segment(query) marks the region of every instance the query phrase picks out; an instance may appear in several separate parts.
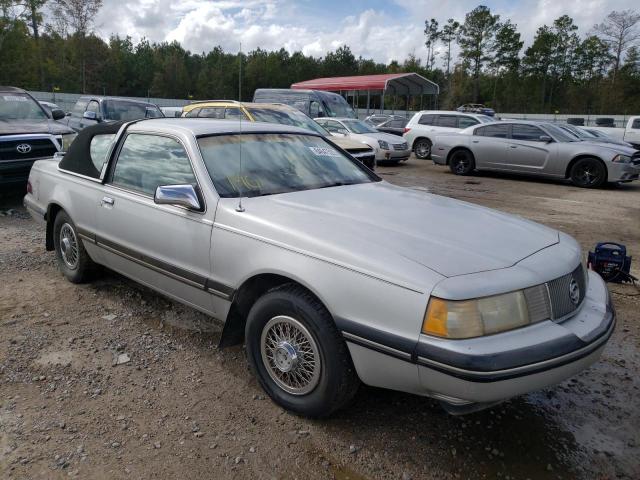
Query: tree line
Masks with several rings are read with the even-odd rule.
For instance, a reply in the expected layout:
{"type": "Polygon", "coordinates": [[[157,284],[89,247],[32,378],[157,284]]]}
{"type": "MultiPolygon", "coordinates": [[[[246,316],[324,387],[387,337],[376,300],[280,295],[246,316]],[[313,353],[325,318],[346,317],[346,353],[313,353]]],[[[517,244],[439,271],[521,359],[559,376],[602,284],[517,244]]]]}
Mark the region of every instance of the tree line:
{"type": "MultiPolygon", "coordinates": [[[[210,52],[194,53],[186,50],[177,42],[151,42],[145,39],[135,44],[130,37],[112,36],[107,42],[94,33],[93,18],[102,6],[102,0],[0,0],[0,83],[35,90],[92,93],[127,96],[200,99],[211,98],[238,99],[238,70],[242,61],[242,100],[250,100],[256,87],[287,88],[293,83],[318,77],[406,72],[416,72],[441,85],[440,108],[453,108],[463,103],[478,102],[487,104],[502,112],[554,113],[631,114],[640,112],[640,14],[631,10],[610,13],[583,35],[569,16],[563,15],[550,24],[539,27],[531,44],[526,49],[516,24],[495,14],[486,6],[479,6],[466,14],[465,19],[443,21],[433,18],[424,22],[426,62],[411,54],[403,62],[393,61],[386,64],[354,55],[347,44],[318,58],[298,52],[254,50],[239,56],[214,45],[210,52]]],[[[405,99],[386,98],[385,105],[403,108],[405,99]]]]}

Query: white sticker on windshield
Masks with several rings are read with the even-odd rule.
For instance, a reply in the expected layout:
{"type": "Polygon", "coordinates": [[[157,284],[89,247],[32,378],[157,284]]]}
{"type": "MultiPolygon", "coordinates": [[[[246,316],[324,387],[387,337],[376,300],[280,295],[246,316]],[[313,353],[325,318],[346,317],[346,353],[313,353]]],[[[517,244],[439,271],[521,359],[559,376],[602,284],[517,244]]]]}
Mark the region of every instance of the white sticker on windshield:
{"type": "Polygon", "coordinates": [[[24,102],[28,101],[28,98],[26,97],[14,95],[6,95],[8,96],[3,96],[3,99],[6,101],[20,102],[24,102]]]}
{"type": "Polygon", "coordinates": [[[308,147],[315,155],[320,156],[336,157],[340,157],[340,155],[337,151],[330,148],[325,147],[321,147],[311,146],[309,147],[308,147]]]}

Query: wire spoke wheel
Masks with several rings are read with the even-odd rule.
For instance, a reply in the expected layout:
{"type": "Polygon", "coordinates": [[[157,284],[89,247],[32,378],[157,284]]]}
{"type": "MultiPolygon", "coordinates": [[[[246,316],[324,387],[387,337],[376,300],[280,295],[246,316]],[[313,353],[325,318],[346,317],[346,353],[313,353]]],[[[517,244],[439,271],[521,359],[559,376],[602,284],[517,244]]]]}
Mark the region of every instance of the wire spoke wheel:
{"type": "Polygon", "coordinates": [[[321,363],[317,345],[307,328],[300,321],[288,316],[277,316],[270,319],[263,328],[260,345],[262,361],[270,377],[281,388],[292,395],[302,395],[310,393],[318,384],[320,379],[321,363]]]}
{"type": "Polygon", "coordinates": [[[67,267],[73,270],[78,267],[79,257],[79,251],[77,238],[74,230],[69,223],[64,223],[60,229],[59,239],[60,251],[62,258],[67,267]]]}

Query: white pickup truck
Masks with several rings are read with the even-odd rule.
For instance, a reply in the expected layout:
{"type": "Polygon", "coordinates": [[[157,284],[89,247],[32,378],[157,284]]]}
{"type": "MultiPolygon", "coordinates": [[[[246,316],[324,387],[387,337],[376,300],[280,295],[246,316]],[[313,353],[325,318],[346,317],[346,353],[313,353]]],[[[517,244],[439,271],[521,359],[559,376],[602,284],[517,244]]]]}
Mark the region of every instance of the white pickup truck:
{"type": "Polygon", "coordinates": [[[589,132],[590,131],[594,130],[598,132],[602,132],[613,138],[627,142],[637,149],[640,149],[640,116],[631,116],[627,122],[626,126],[622,128],[594,127],[588,127],[589,132]]]}

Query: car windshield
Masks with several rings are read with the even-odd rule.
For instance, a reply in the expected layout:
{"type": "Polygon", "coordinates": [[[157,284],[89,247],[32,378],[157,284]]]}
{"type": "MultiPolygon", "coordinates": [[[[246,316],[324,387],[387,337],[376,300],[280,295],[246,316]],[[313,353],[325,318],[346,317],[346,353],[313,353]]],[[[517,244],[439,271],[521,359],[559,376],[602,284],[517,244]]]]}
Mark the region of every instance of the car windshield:
{"type": "Polygon", "coordinates": [[[129,121],[147,118],[158,118],[164,116],[161,111],[156,105],[143,103],[120,100],[106,100],[103,102],[105,117],[106,119],[118,121],[119,120],[129,121]]]}
{"type": "Polygon", "coordinates": [[[550,123],[546,123],[542,125],[547,131],[549,133],[559,142],[577,142],[581,140],[576,137],[565,131],[559,127],[550,123]]]}
{"type": "Polygon", "coordinates": [[[342,122],[350,132],[357,134],[378,133],[376,130],[362,121],[358,120],[343,120],[342,122]]]}
{"type": "Polygon", "coordinates": [[[286,125],[294,126],[307,129],[324,136],[330,136],[329,132],[312,119],[300,112],[296,111],[290,111],[262,108],[256,107],[247,108],[252,117],[259,122],[265,122],[286,125]]]}
{"type": "Polygon", "coordinates": [[[224,198],[251,197],[277,194],[336,186],[366,183],[380,180],[359,163],[347,157],[322,138],[314,135],[287,133],[219,135],[198,138],[198,142],[206,167],[219,195],[224,198]],[[240,169],[240,144],[242,148],[242,173],[240,169]]]}
{"type": "Polygon", "coordinates": [[[344,99],[344,98],[338,95],[327,95],[322,97],[323,103],[326,110],[327,116],[334,117],[340,117],[357,118],[355,112],[352,108],[344,99]]]}
{"type": "Polygon", "coordinates": [[[34,101],[31,97],[25,94],[9,94],[5,93],[0,95],[0,120],[46,120],[48,117],[39,104],[34,101]]]}

